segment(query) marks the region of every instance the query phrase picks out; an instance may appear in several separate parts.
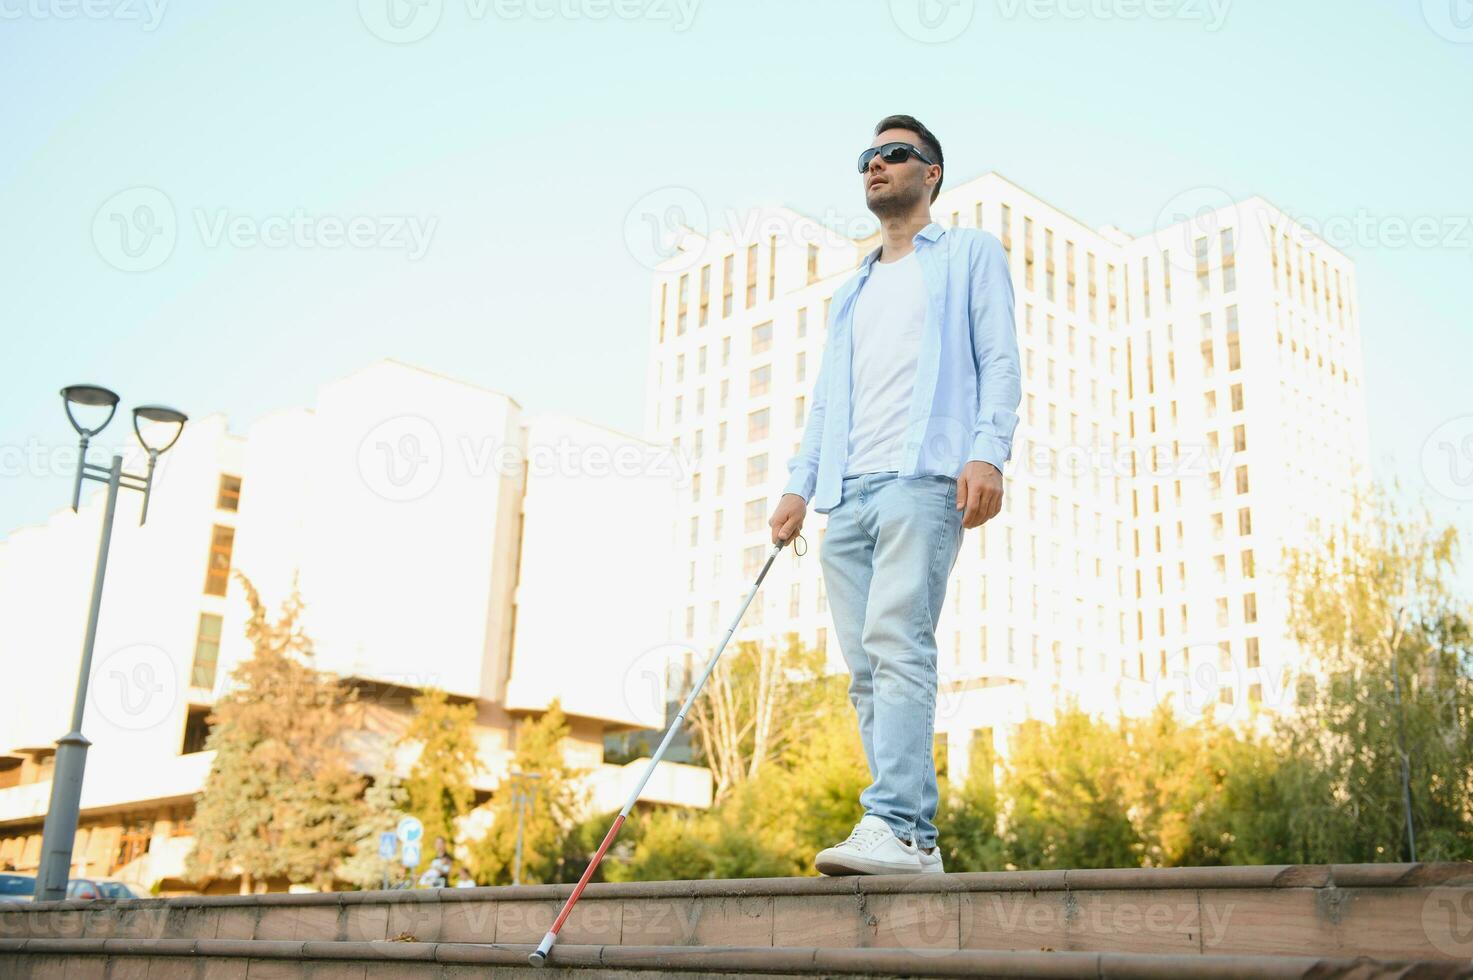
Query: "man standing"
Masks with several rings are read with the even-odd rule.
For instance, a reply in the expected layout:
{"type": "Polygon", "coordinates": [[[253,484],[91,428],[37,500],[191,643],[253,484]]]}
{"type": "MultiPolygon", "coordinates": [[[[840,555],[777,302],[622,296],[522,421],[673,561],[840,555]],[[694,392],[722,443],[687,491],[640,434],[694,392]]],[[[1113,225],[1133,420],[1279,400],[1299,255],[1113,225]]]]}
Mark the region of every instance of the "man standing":
{"type": "Polygon", "coordinates": [[[860,795],[865,814],[846,840],[817,854],[816,867],[824,875],[942,872],[934,823],[938,794],[932,751],[937,678],[935,630],[964,529],[980,526],[1000,511],[1003,495],[1002,467],[1010,457],[1021,391],[1011,280],[1003,248],[995,236],[977,229],[943,228],[929,216],[943,179],[943,155],[937,138],[913,116],[882,119],[858,163],[867,205],[881,223],[881,244],[833,296],[826,344],[799,453],[788,463],[791,477],[769,522],[774,543],[789,540],[800,531],[809,503],[829,520],[819,557],[837,637],[851,675],[849,688],[873,782],[860,795]]]}

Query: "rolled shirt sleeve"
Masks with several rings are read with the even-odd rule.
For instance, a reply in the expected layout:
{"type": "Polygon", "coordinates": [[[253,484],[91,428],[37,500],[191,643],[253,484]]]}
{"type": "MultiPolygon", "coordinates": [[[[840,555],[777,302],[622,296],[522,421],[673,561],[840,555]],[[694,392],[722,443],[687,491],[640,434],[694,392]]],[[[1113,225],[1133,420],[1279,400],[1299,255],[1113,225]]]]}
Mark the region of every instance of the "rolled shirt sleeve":
{"type": "Polygon", "coordinates": [[[783,490],[784,494],[791,493],[800,495],[806,502],[810,500],[816,487],[827,402],[826,384],[829,358],[828,345],[826,344],[811,396],[811,403],[799,449],[788,463],[790,478],[783,490]]]}
{"type": "Polygon", "coordinates": [[[973,429],[968,459],[985,461],[1002,471],[1005,462],[1011,458],[1013,437],[1019,418],[1016,412],[1021,400],[1021,377],[1014,311],[1014,291],[1004,249],[995,235],[979,235],[979,245],[972,258],[970,306],[970,332],[978,382],[978,412],[973,429]]]}

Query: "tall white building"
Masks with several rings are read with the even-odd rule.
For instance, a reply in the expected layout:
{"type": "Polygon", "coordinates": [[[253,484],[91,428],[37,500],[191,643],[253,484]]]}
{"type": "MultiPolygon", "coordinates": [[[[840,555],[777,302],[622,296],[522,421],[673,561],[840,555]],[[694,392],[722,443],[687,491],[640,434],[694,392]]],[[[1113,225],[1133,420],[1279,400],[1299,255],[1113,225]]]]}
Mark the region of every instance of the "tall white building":
{"type": "MultiPolygon", "coordinates": [[[[1192,714],[1212,703],[1217,718],[1248,716],[1250,704],[1281,705],[1296,652],[1286,630],[1287,598],[1279,576],[1281,548],[1302,540],[1312,521],[1341,514],[1368,453],[1354,269],[1348,259],[1260,198],[1191,215],[1143,237],[1088,226],[994,173],[941,193],[931,212],[944,226],[984,228],[1003,241],[1014,280],[1024,394],[1002,514],[966,534],[937,636],[942,679],[936,728],[950,749],[950,771],[963,774],[974,734],[986,735],[1005,754],[1009,728],[1069,701],[1099,713],[1139,713],[1166,699],[1192,714]]],[[[678,502],[673,537],[684,579],[672,613],[672,632],[703,646],[724,628],[771,539],[766,523],[798,446],[825,338],[831,296],[878,241],[847,239],[792,211],[772,208],[706,235],[690,234],[653,276],[646,423],[650,439],[675,443],[693,473],[678,502]]],[[[785,551],[743,627],[745,637],[816,644],[839,670],[816,550],[796,561],[785,551]]],[[[816,549],[825,519],[810,511],[804,537],[816,549]]]]}
{"type": "MultiPolygon", "coordinates": [[[[243,632],[249,609],[236,571],[250,579],[273,618],[297,582],[316,665],[345,677],[360,693],[351,721],[358,764],[369,775],[408,762],[392,745],[407,723],[414,693],[431,685],[476,708],[482,795],[497,786],[514,752],[514,725],[558,699],[570,722],[569,762],[590,770],[593,808],[619,805],[644,766],[605,762],[604,735],[661,726],[665,712],[664,675],[650,666],[666,657],[665,591],[648,587],[672,565],[661,537],[651,542],[647,528],[667,517],[679,476],[667,449],[577,418],[526,414],[511,397],[391,361],[382,361],[321,388],[313,405],[275,412],[234,435],[218,413],[193,421],[161,461],[146,526],[138,527],[139,493],[120,494],[83,732],[91,740],[72,872],[179,890],[195,797],[208,774],[207,719],[236,665],[253,652],[243,632]]],[[[76,514],[61,508],[45,525],[17,530],[0,544],[0,861],[27,872],[36,868],[57,740],[66,730],[77,673],[104,500],[96,490],[76,514]]],[[[708,805],[711,775],[699,767],[663,763],[645,795],[654,802],[708,805]]]]}

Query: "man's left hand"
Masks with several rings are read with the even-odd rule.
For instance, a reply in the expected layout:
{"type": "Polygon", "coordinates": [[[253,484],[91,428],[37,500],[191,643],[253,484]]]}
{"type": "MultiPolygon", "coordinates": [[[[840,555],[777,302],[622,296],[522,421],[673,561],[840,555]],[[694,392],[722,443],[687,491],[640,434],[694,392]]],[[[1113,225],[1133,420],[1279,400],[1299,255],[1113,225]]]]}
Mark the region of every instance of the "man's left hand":
{"type": "Polygon", "coordinates": [[[966,463],[957,480],[957,509],[964,509],[963,528],[972,528],[980,526],[997,515],[1001,508],[1003,499],[1003,482],[1001,472],[992,464],[979,460],[971,460],[966,463]]]}

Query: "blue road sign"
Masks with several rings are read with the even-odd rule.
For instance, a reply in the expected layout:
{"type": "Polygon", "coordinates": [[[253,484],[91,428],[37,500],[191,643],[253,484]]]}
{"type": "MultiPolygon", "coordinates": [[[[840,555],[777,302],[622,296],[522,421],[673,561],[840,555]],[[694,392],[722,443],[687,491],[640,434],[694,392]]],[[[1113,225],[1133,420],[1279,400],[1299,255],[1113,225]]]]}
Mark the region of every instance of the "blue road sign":
{"type": "Polygon", "coordinates": [[[420,820],[412,816],[405,816],[399,823],[397,827],[397,835],[398,839],[407,843],[420,841],[423,835],[423,826],[420,820]]]}
{"type": "Polygon", "coordinates": [[[381,858],[387,860],[392,860],[397,849],[398,839],[396,833],[391,831],[387,831],[379,834],[378,845],[378,853],[381,858]]]}
{"type": "Polygon", "coordinates": [[[421,856],[421,843],[417,840],[405,841],[402,851],[401,859],[403,865],[407,868],[413,868],[419,864],[421,856]]]}

